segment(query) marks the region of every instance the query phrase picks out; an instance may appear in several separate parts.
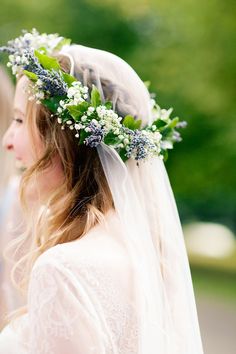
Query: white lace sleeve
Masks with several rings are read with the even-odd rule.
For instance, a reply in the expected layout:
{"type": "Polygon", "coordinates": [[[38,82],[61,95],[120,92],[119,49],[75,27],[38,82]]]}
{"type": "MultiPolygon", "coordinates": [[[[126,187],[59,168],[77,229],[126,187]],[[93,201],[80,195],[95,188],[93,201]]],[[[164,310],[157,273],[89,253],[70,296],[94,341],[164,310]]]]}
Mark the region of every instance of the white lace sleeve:
{"type": "Polygon", "coordinates": [[[29,285],[28,304],[28,308],[30,327],[29,354],[88,354],[97,353],[101,354],[105,352],[104,339],[95,308],[90,301],[85,289],[75,276],[72,271],[56,261],[47,261],[36,263],[33,269],[29,285]]]}

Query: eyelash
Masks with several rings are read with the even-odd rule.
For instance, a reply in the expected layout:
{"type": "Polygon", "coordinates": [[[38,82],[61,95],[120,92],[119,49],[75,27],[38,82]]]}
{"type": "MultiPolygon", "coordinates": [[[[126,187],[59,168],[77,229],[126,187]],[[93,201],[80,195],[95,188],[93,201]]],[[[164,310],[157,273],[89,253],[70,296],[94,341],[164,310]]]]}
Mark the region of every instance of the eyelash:
{"type": "Polygon", "coordinates": [[[20,124],[23,123],[23,120],[19,118],[13,118],[13,120],[20,124]]]}

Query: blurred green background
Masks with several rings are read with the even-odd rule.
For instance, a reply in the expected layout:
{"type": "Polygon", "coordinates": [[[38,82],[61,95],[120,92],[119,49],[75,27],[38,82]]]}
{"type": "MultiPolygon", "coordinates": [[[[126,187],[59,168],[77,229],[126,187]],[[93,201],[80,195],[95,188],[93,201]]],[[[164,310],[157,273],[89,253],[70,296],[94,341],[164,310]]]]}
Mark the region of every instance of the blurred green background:
{"type": "Polygon", "coordinates": [[[35,27],[41,32],[57,32],[72,39],[74,42],[111,51],[119,55],[131,64],[144,81],[151,80],[151,90],[157,94],[157,100],[162,108],[174,107],[173,113],[188,122],[188,128],[182,131],[183,142],[175,147],[175,151],[169,154],[169,159],[166,164],[174,191],[182,220],[208,220],[220,222],[229,226],[232,230],[236,230],[235,206],[236,196],[236,143],[236,131],[234,125],[236,108],[235,91],[236,67],[235,63],[236,55],[236,2],[232,0],[225,2],[218,0],[179,0],[175,2],[167,0],[120,0],[119,2],[112,0],[87,1],[83,0],[42,0],[38,1],[14,0],[2,0],[0,16],[0,43],[4,44],[7,40],[19,35],[22,28],[29,29],[35,27]]]}
{"type": "MultiPolygon", "coordinates": [[[[236,234],[236,132],[235,123],[236,101],[236,0],[179,0],[175,2],[168,0],[91,0],[31,0],[1,0],[0,25],[0,45],[19,35],[21,30],[35,27],[41,32],[57,32],[77,43],[110,51],[125,59],[137,72],[144,81],[151,80],[151,91],[156,93],[157,101],[162,108],[174,108],[172,115],[188,122],[188,127],[181,131],[183,139],[170,154],[166,165],[177,203],[181,220],[185,224],[201,221],[223,224],[236,234]]],[[[194,284],[197,294],[216,297],[236,304],[236,253],[235,248],[230,255],[221,259],[193,254],[190,258],[194,284]]]]}

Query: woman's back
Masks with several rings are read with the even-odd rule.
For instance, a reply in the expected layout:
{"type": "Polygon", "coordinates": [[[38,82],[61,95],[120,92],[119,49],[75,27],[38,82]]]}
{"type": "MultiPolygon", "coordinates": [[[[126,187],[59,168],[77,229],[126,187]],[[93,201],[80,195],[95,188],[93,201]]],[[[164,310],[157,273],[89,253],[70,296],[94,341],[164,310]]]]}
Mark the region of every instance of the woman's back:
{"type": "MultiPolygon", "coordinates": [[[[131,264],[125,250],[117,240],[115,215],[112,215],[111,224],[114,228],[113,234],[108,234],[106,229],[100,225],[93,229],[81,239],[75,241],[57,245],[49,249],[38,258],[33,268],[30,281],[28,299],[28,315],[19,320],[16,332],[28,352],[33,353],[79,353],[83,354],[90,353],[102,353],[137,353],[138,327],[138,316],[135,304],[136,300],[132,285],[133,281],[131,264]],[[28,325],[32,334],[29,337],[28,325]]],[[[13,336],[11,341],[8,340],[8,345],[15,345],[13,336]]],[[[0,341],[0,351],[2,351],[0,341]]]]}

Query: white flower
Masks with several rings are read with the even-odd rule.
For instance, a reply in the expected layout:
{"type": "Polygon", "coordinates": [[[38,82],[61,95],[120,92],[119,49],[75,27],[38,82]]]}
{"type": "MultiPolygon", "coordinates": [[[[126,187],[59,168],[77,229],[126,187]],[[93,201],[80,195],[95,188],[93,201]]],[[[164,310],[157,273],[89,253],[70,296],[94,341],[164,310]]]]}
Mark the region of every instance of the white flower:
{"type": "Polygon", "coordinates": [[[61,118],[57,118],[58,123],[61,124],[62,123],[62,119],[61,118]]]}
{"type": "Polygon", "coordinates": [[[154,125],[153,124],[151,128],[152,130],[153,131],[154,131],[158,128],[154,125]]]}
{"type": "Polygon", "coordinates": [[[72,122],[73,121],[69,120],[65,122],[69,125],[73,124],[72,123],[72,122]]]}
{"type": "Polygon", "coordinates": [[[15,61],[18,65],[21,61],[21,57],[20,56],[16,56],[15,61]]]}
{"type": "Polygon", "coordinates": [[[79,133],[76,133],[75,136],[77,138],[79,138],[79,133]]]}
{"type": "Polygon", "coordinates": [[[43,84],[42,80],[38,79],[36,83],[38,86],[42,86],[43,84]]]}
{"type": "Polygon", "coordinates": [[[168,119],[173,110],[173,108],[171,108],[167,110],[165,109],[161,109],[161,118],[164,120],[168,119]]]}
{"type": "Polygon", "coordinates": [[[173,146],[172,142],[168,141],[161,141],[161,148],[166,149],[172,149],[173,147],[173,146]]]}
{"type": "Polygon", "coordinates": [[[58,106],[57,111],[59,114],[63,112],[63,110],[60,106],[59,108],[58,106]]]}
{"type": "Polygon", "coordinates": [[[87,120],[87,116],[83,115],[81,118],[81,121],[84,122],[87,120]]]}
{"type": "Polygon", "coordinates": [[[80,130],[81,126],[80,124],[76,123],[75,125],[74,123],[74,127],[76,130],[80,130]]]}
{"type": "Polygon", "coordinates": [[[36,93],[35,96],[38,100],[44,99],[44,92],[40,91],[36,93]]]}

